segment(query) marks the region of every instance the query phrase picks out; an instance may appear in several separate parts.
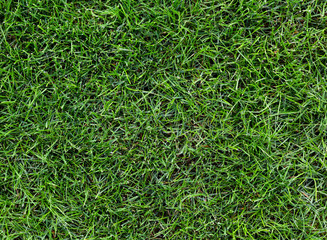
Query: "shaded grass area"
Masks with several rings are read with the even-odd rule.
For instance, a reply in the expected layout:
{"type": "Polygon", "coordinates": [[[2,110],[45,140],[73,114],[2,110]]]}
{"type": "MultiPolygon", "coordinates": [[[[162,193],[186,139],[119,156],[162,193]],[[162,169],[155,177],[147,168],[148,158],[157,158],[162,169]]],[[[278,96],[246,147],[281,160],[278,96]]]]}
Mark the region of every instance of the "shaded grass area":
{"type": "Polygon", "coordinates": [[[327,236],[326,181],[326,134],[327,116],[326,47],[327,1],[236,0],[192,1],[134,1],[0,0],[0,236],[6,239],[323,239],[327,236]]]}

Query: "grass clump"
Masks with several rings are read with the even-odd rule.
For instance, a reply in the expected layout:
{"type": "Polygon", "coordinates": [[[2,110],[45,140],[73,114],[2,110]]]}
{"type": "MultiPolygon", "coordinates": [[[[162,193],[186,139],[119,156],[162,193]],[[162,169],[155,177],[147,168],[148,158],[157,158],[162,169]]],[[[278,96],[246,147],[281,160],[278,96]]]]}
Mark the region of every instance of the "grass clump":
{"type": "Polygon", "coordinates": [[[327,236],[326,185],[326,127],[327,121],[326,44],[327,1],[275,0],[258,0],[168,1],[164,0],[134,1],[0,0],[0,237],[7,239],[323,239],[327,236]]]}

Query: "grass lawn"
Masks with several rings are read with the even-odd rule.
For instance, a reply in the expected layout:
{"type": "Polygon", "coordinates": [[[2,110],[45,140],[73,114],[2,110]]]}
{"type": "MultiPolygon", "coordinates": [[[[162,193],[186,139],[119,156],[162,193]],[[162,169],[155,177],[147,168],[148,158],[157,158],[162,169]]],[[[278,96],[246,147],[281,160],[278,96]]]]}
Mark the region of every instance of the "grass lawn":
{"type": "Polygon", "coordinates": [[[62,0],[0,0],[0,239],[207,239],[327,239],[327,234],[327,40],[327,1],[320,0],[62,0]]]}

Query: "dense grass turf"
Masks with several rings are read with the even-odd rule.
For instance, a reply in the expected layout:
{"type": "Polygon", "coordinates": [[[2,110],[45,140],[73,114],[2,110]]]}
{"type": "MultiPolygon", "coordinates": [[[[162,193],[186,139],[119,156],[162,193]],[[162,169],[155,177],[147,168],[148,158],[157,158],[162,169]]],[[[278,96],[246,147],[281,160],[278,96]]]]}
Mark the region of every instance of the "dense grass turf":
{"type": "Polygon", "coordinates": [[[0,0],[0,239],[323,239],[327,237],[326,131],[327,121],[326,43],[327,1],[279,0],[233,0],[195,1],[141,0],[134,1],[0,0]]]}

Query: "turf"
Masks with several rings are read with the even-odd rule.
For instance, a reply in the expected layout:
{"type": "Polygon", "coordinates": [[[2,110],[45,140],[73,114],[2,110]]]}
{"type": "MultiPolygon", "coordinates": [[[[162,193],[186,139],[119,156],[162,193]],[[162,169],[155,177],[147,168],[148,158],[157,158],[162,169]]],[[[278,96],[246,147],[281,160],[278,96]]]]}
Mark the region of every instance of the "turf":
{"type": "Polygon", "coordinates": [[[327,2],[308,0],[184,0],[69,1],[65,0],[0,0],[0,239],[322,239],[327,238],[327,174],[326,170],[327,84],[326,77],[327,49],[327,2]]]}

